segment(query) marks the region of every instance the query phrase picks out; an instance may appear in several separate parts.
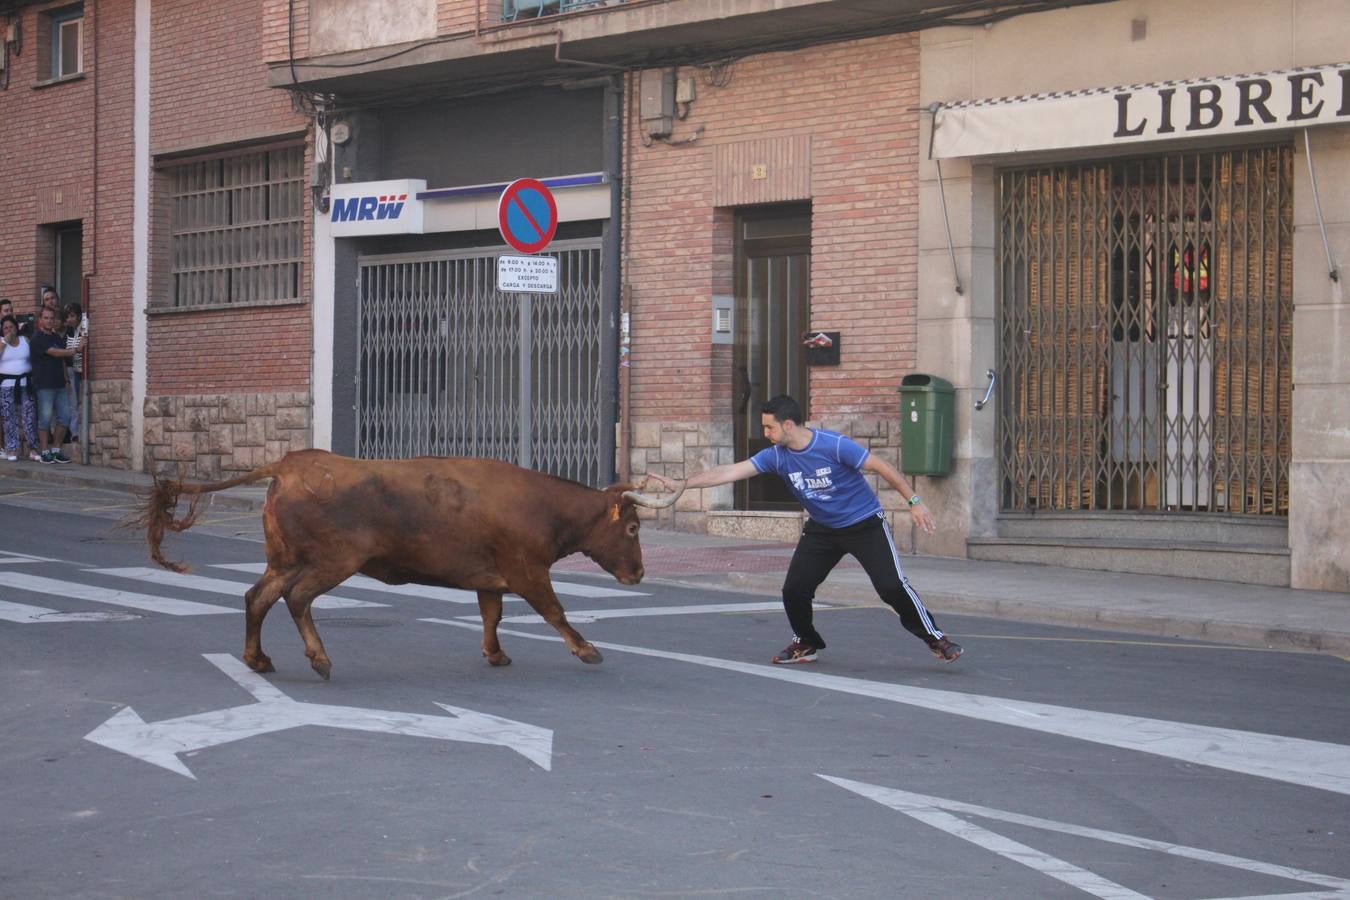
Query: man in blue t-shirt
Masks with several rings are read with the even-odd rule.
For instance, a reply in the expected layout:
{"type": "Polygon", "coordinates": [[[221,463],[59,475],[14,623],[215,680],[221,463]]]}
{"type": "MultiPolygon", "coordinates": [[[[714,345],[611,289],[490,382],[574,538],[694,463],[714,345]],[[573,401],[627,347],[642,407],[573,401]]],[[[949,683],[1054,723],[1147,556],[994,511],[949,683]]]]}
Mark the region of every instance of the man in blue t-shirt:
{"type": "Polygon", "coordinates": [[[878,497],[861,473],[877,474],[908,499],[912,520],[928,534],[936,530],[933,516],[898,470],[843,434],[804,426],[800,405],[790,396],[778,395],[761,406],[763,434],[772,444],[747,460],[713,467],[688,479],[685,488],[712,487],[771,472],[780,475],[810,516],[802,531],[782,588],[784,607],[794,634],[792,642],[772,659],[775,664],[811,663],[826,645],[813,624],[812,602],[817,588],[846,553],[860,561],[882,599],[897,612],[904,627],[924,641],[936,656],[950,663],[963,653],[961,646],[949,640],[937,626],[901,570],[898,551],[878,497]]]}

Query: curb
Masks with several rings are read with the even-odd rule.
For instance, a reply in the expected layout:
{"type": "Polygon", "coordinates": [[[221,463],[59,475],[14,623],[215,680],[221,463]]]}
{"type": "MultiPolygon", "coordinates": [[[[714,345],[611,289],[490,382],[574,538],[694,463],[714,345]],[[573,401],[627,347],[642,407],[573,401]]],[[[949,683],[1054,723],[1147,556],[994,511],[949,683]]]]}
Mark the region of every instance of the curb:
{"type": "MultiPolygon", "coordinates": [[[[128,472],[126,478],[99,474],[92,477],[82,472],[85,467],[72,468],[81,464],[44,466],[32,465],[18,465],[11,469],[0,468],[0,476],[62,486],[77,486],[121,492],[139,498],[145,498],[153,482],[149,476],[128,472]]],[[[262,509],[266,489],[236,488],[209,494],[211,504],[231,509],[262,509]]]]}

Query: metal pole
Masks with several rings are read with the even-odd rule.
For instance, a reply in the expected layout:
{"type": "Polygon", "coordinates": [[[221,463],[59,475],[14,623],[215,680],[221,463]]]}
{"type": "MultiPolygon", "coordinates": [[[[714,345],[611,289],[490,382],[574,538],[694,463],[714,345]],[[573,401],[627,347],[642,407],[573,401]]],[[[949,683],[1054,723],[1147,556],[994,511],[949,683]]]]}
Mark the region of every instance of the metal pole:
{"type": "Polygon", "coordinates": [[[532,353],[533,349],[532,330],[532,294],[522,292],[519,297],[519,433],[518,465],[525,468],[533,468],[532,451],[532,353]]]}

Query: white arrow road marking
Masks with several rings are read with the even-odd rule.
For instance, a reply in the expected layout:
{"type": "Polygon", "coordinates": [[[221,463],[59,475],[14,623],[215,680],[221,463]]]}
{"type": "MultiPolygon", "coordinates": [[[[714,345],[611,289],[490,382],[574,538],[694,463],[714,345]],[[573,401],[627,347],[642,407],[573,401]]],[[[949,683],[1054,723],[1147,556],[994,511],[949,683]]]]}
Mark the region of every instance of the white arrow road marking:
{"type": "Polygon", "coordinates": [[[817,773],[818,777],[942,830],[1042,872],[1098,897],[1139,897],[1136,893],[1063,861],[974,825],[951,814],[958,813],[1165,854],[1204,863],[1215,864],[1262,875],[1320,885],[1334,891],[1282,896],[1350,897],[1350,880],[1304,870],[1156,840],[1045,819],[899,790],[817,773]]]}
{"type": "MultiPolygon", "coordinates": [[[[802,671],[800,667],[761,665],[627,645],[593,642],[598,648],[680,661],[828,690],[875,698],[937,711],[1097,743],[1350,795],[1350,746],[1261,733],[1086,710],[973,694],[922,688],[802,671]]],[[[502,634],[536,640],[560,641],[556,636],[504,630],[502,634]]],[[[445,624],[481,632],[469,622],[441,620],[445,624]]]]}
{"type": "MultiPolygon", "coordinates": [[[[636,608],[567,611],[567,619],[573,624],[585,624],[604,619],[721,613],[768,611],[778,611],[783,608],[781,602],[713,604],[636,608]]],[[[502,624],[544,624],[542,617],[534,613],[507,617],[501,620],[502,624]]],[[[459,617],[463,621],[482,621],[477,617],[459,617]]],[[[826,604],[816,604],[817,609],[831,608],[826,604]]],[[[428,618],[422,621],[442,622],[446,620],[428,618]]]]}
{"type": "MultiPolygon", "coordinates": [[[[127,567],[129,568],[84,569],[85,572],[137,580],[176,588],[194,590],[241,598],[251,585],[233,581],[146,567],[127,567]]],[[[387,607],[387,604],[333,596],[324,594],[316,598],[313,604],[316,608],[336,609],[370,607],[387,607]]],[[[242,612],[242,606],[237,610],[242,612]]]]}
{"type": "MultiPolygon", "coordinates": [[[[477,604],[477,595],[475,591],[414,584],[390,585],[364,575],[355,575],[343,582],[344,586],[408,596],[427,598],[456,603],[477,604]]],[[[573,584],[554,581],[553,586],[556,594],[566,596],[601,597],[624,597],[649,596],[645,593],[604,587],[573,584]]],[[[260,574],[267,568],[265,563],[246,563],[242,564],[217,564],[217,568],[260,574]]],[[[507,595],[504,599],[514,601],[522,599],[514,595],[507,595]]]]}
{"type": "Polygon", "coordinates": [[[234,614],[237,610],[209,604],[97,587],[10,571],[4,578],[5,587],[40,593],[180,616],[219,614],[234,614]]]}
{"type": "Polygon", "coordinates": [[[7,601],[0,601],[0,621],[7,621],[22,624],[33,624],[59,622],[124,621],[139,619],[135,614],[119,612],[62,612],[37,606],[7,601]]]}
{"type": "Polygon", "coordinates": [[[148,723],[127,706],[84,737],[88,740],[191,778],[193,774],[177,755],[304,725],[311,725],[503,746],[517,752],[545,770],[551,770],[552,730],[437,702],[454,717],[297,702],[229,654],[203,654],[206,658],[256,698],[256,703],[148,723]]]}

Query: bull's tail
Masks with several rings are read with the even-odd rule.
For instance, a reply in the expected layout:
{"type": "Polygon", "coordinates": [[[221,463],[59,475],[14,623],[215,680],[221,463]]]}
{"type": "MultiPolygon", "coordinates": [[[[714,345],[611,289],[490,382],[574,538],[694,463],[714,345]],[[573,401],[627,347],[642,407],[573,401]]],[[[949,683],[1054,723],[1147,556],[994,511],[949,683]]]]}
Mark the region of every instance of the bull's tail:
{"type": "Polygon", "coordinates": [[[185,572],[189,569],[185,564],[168,560],[164,557],[161,544],[166,531],[181,532],[193,527],[199,513],[199,504],[207,494],[275,476],[278,463],[271,463],[236,478],[210,483],[188,483],[156,477],[143,510],[127,524],[146,527],[150,556],[159,565],[176,572],[185,572]],[[188,508],[183,516],[175,517],[178,501],[183,494],[190,497],[188,508]]]}

